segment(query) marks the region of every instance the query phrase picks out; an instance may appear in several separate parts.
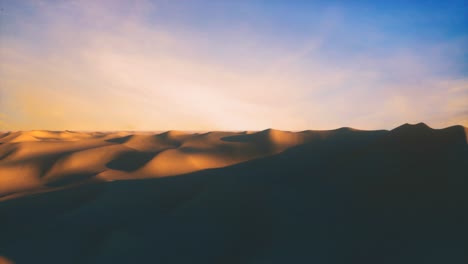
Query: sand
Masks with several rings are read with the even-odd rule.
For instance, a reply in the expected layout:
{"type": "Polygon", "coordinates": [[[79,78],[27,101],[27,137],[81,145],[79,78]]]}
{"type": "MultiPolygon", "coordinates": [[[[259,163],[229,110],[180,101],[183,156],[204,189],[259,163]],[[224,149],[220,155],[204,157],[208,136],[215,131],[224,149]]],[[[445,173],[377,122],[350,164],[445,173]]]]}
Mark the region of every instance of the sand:
{"type": "Polygon", "coordinates": [[[45,131],[19,131],[0,135],[0,198],[16,193],[36,191],[94,180],[107,181],[172,176],[206,169],[223,167],[279,153],[287,149],[307,142],[312,139],[311,132],[296,133],[270,129],[258,132],[210,132],[201,134],[178,131],[168,131],[163,133],[101,132],[45,131]]]}
{"type": "Polygon", "coordinates": [[[124,132],[22,131],[0,133],[0,262],[27,263],[346,263],[465,263],[468,213],[466,166],[468,159],[467,129],[461,126],[433,129],[422,123],[412,125],[406,124],[391,130],[366,131],[349,128],[323,131],[311,130],[293,132],[268,129],[263,131],[191,133],[172,131],[162,133],[124,132]]]}
{"type": "MultiPolygon", "coordinates": [[[[0,134],[0,199],[7,199],[9,195],[54,189],[70,185],[85,183],[89,181],[108,181],[130,179],[137,179],[172,176],[189,173],[201,170],[224,167],[280,153],[292,147],[352,133],[365,135],[373,132],[347,128],[341,128],[334,130],[293,132],[270,129],[260,131],[191,133],[180,131],[169,131],[161,133],[137,132],[85,132],[63,131],[19,131],[0,134]]],[[[424,137],[427,131],[436,131],[421,123],[414,125],[406,124],[393,130],[393,134],[404,133],[402,139],[414,133],[424,137]],[[405,132],[409,127],[411,132],[405,132]]],[[[468,141],[467,128],[456,126],[441,131],[463,130],[468,141]]]]}

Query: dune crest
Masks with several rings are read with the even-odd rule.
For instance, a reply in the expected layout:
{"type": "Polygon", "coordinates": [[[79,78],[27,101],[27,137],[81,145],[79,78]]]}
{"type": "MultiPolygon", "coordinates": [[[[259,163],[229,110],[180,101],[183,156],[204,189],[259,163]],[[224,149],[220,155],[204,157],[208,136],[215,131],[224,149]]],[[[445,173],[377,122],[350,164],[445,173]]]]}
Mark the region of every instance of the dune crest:
{"type": "Polygon", "coordinates": [[[161,133],[137,132],[94,132],[48,131],[44,130],[7,132],[0,135],[0,197],[17,193],[49,189],[98,180],[105,181],[173,176],[202,170],[224,167],[277,154],[297,146],[319,141],[349,138],[362,138],[373,137],[381,139],[375,143],[384,146],[408,146],[418,144],[425,147],[439,148],[443,145],[464,143],[468,141],[467,127],[457,126],[441,129],[433,129],[422,123],[413,125],[405,124],[390,131],[366,131],[345,127],[333,130],[308,130],[300,132],[293,132],[270,129],[259,131],[229,132],[209,132],[201,134],[172,130],[161,133]]]}

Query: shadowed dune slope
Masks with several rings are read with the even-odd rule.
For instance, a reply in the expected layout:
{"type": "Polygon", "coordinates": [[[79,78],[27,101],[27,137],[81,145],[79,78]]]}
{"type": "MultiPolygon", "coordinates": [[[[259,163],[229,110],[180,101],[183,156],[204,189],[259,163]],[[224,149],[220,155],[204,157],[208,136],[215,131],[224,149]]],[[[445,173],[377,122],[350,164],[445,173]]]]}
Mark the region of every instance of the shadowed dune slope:
{"type": "Polygon", "coordinates": [[[104,134],[79,140],[93,142],[80,149],[73,145],[46,152],[45,157],[54,156],[54,162],[41,160],[35,151],[17,153],[23,143],[39,142],[3,142],[0,149],[5,157],[0,162],[0,178],[10,177],[7,184],[39,186],[50,192],[31,194],[22,197],[6,196],[0,203],[0,256],[16,263],[453,263],[466,263],[468,256],[466,251],[468,214],[467,175],[468,148],[466,128],[457,126],[441,129],[432,129],[423,124],[410,125],[406,124],[391,131],[361,131],[345,128],[327,131],[305,131],[297,133],[269,130],[252,133],[216,132],[201,134],[172,133],[151,135],[130,134],[126,135],[104,134]],[[83,178],[69,182],[58,180],[80,174],[89,180],[83,184],[83,178]],[[162,177],[173,174],[184,174],[171,177],[162,177]]]}

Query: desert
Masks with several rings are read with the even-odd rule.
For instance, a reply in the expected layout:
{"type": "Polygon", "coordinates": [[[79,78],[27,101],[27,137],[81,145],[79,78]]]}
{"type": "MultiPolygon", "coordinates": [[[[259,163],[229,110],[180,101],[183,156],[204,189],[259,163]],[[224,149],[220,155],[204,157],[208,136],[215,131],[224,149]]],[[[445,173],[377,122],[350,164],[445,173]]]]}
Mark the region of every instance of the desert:
{"type": "Polygon", "coordinates": [[[16,263],[275,263],[311,261],[322,263],[357,262],[376,263],[388,261],[392,263],[439,263],[450,255],[455,260],[465,258],[467,203],[466,162],[468,158],[467,129],[461,125],[435,130],[421,123],[403,125],[392,130],[367,131],[348,128],[321,131],[311,130],[292,132],[270,129],[259,131],[194,133],[171,131],[161,133],[42,131],[7,132],[0,135],[0,188],[0,250],[4,259],[16,263]]]}
{"type": "Polygon", "coordinates": [[[468,6],[466,0],[423,1],[263,0],[60,0],[0,0],[0,264],[148,264],[350,264],[468,264],[468,6]]]}

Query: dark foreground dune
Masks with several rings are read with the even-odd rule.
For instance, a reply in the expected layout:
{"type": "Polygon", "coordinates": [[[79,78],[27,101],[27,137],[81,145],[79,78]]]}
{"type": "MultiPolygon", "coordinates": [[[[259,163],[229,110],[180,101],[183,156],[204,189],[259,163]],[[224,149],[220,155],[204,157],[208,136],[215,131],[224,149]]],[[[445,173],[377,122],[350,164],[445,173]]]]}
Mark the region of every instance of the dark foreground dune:
{"type": "Polygon", "coordinates": [[[433,130],[422,123],[415,125],[406,124],[391,131],[362,131],[346,128],[328,131],[306,131],[295,133],[272,130],[250,133],[215,132],[202,134],[187,134],[173,131],[161,134],[53,132],[36,131],[0,134],[0,257],[14,263],[418,263],[468,263],[468,156],[467,129],[461,126],[433,130]]]}

